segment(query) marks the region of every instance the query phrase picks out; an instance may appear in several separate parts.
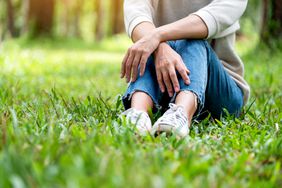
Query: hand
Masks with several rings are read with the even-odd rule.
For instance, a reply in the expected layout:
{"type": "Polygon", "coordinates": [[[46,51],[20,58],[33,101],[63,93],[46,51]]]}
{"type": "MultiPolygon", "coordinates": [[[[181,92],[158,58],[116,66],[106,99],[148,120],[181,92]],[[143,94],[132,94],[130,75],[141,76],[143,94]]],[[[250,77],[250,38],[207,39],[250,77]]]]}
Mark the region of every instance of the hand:
{"type": "Polygon", "coordinates": [[[183,61],[180,55],[173,50],[169,45],[165,43],[161,43],[158,48],[154,53],[155,57],[155,64],[158,83],[162,92],[165,92],[165,86],[167,90],[170,97],[174,96],[173,95],[173,92],[179,92],[180,88],[178,80],[176,73],[176,71],[180,74],[185,83],[185,84],[189,85],[190,84],[190,80],[188,76],[190,73],[183,61]]]}
{"type": "Polygon", "coordinates": [[[160,43],[160,40],[156,32],[152,32],[151,34],[146,36],[142,38],[138,41],[131,47],[128,50],[123,60],[121,70],[121,78],[122,78],[126,77],[126,81],[129,82],[132,77],[132,82],[135,82],[137,78],[139,64],[140,66],[140,76],[143,76],[145,71],[147,61],[150,55],[156,50],[160,43]]]}

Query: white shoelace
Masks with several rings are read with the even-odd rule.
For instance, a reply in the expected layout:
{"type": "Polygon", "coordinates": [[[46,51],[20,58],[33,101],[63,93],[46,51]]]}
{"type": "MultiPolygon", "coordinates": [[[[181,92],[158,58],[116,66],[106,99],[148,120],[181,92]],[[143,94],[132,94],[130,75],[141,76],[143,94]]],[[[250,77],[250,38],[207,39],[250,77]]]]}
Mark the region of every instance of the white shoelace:
{"type": "Polygon", "coordinates": [[[170,109],[166,112],[165,113],[163,117],[165,118],[160,118],[159,123],[162,123],[174,126],[175,128],[177,123],[179,125],[181,125],[176,128],[181,128],[186,125],[188,121],[183,109],[183,107],[175,105],[175,104],[170,103],[169,105],[170,109]]]}

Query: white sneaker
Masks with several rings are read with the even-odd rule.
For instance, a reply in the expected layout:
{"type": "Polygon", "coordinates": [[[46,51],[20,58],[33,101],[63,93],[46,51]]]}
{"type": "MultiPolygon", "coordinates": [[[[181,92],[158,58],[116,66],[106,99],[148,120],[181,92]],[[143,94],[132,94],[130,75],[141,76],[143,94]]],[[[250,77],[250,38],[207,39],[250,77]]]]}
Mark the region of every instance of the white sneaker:
{"type": "Polygon", "coordinates": [[[165,112],[162,117],[160,117],[158,121],[154,124],[152,129],[151,134],[154,135],[157,133],[165,132],[168,133],[175,133],[178,138],[182,138],[186,137],[189,133],[189,124],[187,116],[184,111],[184,110],[183,106],[178,106],[174,104],[170,103],[172,104],[169,104],[170,109],[165,112]]]}
{"type": "Polygon", "coordinates": [[[141,136],[144,136],[151,132],[152,124],[150,118],[147,113],[133,108],[130,108],[121,114],[126,116],[126,121],[130,123],[135,124],[138,132],[141,136]]]}

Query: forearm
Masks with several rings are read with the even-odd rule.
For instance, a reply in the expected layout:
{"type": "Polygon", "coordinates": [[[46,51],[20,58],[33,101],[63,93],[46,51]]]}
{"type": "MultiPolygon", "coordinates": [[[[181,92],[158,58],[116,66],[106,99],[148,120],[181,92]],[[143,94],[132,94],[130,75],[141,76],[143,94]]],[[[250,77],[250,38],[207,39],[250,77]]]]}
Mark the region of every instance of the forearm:
{"type": "MultiPolygon", "coordinates": [[[[136,26],[132,33],[132,40],[134,43],[141,39],[143,37],[150,33],[154,32],[156,28],[152,23],[148,22],[144,22],[136,26]]],[[[155,56],[156,52],[156,51],[164,49],[161,47],[164,47],[169,44],[167,44],[165,41],[163,43],[162,41],[157,49],[154,53],[155,56]]]]}
{"type": "Polygon", "coordinates": [[[154,30],[156,37],[158,37],[160,41],[161,42],[173,40],[186,39],[202,39],[207,37],[208,35],[208,29],[206,25],[203,20],[199,17],[195,15],[189,15],[189,16],[177,21],[170,24],[159,27],[154,30]]]}
{"type": "Polygon", "coordinates": [[[147,22],[143,22],[141,23],[135,27],[132,33],[132,41],[135,43],[136,42],[148,34],[153,32],[156,28],[153,23],[147,22]]]}

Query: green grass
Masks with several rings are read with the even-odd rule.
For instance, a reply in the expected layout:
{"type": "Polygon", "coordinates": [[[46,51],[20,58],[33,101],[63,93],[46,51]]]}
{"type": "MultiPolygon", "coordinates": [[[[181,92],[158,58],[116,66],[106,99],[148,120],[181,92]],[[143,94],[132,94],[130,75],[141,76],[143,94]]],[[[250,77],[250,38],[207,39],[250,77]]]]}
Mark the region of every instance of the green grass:
{"type": "Polygon", "coordinates": [[[174,136],[170,137],[161,136],[157,138],[140,138],[134,135],[134,128],[121,123],[118,116],[122,109],[120,96],[127,86],[119,77],[119,68],[125,49],[131,43],[122,38],[109,40],[99,45],[88,44],[80,41],[61,39],[57,41],[46,40],[34,41],[17,40],[3,42],[0,47],[0,183],[0,187],[161,187],[282,187],[282,137],[281,133],[282,115],[282,52],[278,50],[273,52],[264,47],[256,48],[256,43],[249,40],[241,41],[237,47],[246,65],[246,78],[252,86],[252,97],[242,116],[237,119],[230,117],[218,121],[212,122],[206,120],[198,124],[193,124],[190,135],[187,139],[177,140],[174,136]]]}

